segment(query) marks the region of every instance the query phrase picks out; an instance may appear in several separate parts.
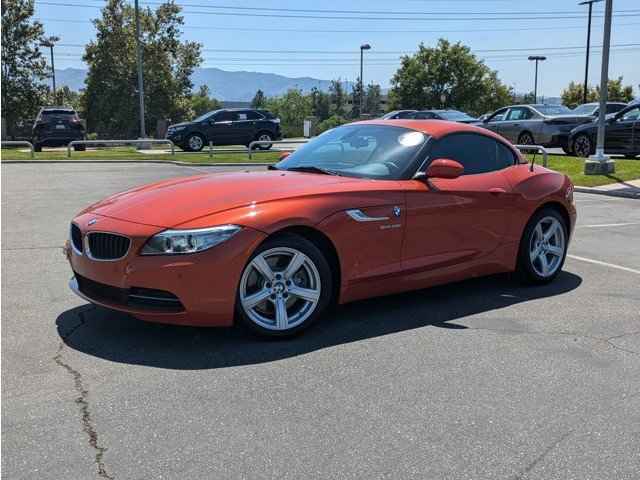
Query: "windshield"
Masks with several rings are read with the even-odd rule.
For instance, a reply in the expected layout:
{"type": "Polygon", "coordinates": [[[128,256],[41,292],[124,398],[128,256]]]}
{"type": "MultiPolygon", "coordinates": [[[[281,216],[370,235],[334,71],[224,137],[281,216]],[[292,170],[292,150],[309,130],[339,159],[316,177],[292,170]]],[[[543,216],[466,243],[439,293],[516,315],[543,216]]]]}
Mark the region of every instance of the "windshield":
{"type": "Polygon", "coordinates": [[[596,105],[588,104],[584,104],[579,106],[572,110],[572,114],[573,113],[577,115],[591,115],[594,111],[596,107],[596,105]]]}
{"type": "Polygon", "coordinates": [[[534,108],[544,115],[559,115],[575,113],[565,106],[561,105],[534,105],[534,108]]]}
{"type": "Polygon", "coordinates": [[[193,122],[201,122],[207,119],[211,116],[218,112],[220,110],[215,110],[206,113],[194,119],[193,122]]]}
{"type": "Polygon", "coordinates": [[[394,180],[402,178],[412,166],[414,159],[429,138],[425,133],[396,126],[355,124],[339,127],[328,131],[306,144],[274,166],[278,169],[299,169],[313,167],[319,170],[329,171],[334,174],[357,177],[394,180]]]}
{"type": "Polygon", "coordinates": [[[464,120],[473,120],[473,118],[466,113],[454,110],[448,110],[446,111],[438,112],[441,117],[447,120],[457,120],[455,121],[464,120]]]}

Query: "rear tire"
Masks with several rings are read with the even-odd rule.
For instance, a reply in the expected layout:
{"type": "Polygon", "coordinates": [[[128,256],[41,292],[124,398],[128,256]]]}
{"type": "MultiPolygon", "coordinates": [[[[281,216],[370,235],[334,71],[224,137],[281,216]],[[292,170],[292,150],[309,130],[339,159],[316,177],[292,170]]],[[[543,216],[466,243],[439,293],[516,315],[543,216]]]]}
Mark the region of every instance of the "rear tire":
{"type": "Polygon", "coordinates": [[[37,152],[41,152],[42,150],[42,146],[43,145],[35,143],[37,144],[34,144],[34,151],[37,152]]]}
{"type": "Polygon", "coordinates": [[[329,265],[322,251],[306,238],[293,234],[284,234],[267,239],[251,256],[244,269],[239,283],[236,298],[236,315],[241,324],[257,335],[268,337],[286,337],[295,335],[306,329],[321,316],[323,312],[331,302],[333,293],[332,277],[329,265]]]}
{"type": "Polygon", "coordinates": [[[533,284],[542,284],[551,282],[559,273],[563,266],[566,256],[568,244],[568,226],[564,217],[554,208],[545,207],[534,214],[526,225],[520,244],[516,272],[518,276],[524,283],[533,284]]]}
{"type": "MultiPolygon", "coordinates": [[[[272,141],[273,139],[272,135],[268,132],[261,132],[257,135],[256,136],[256,140],[263,141],[272,141]]],[[[268,150],[272,148],[272,144],[267,144],[265,145],[258,145],[258,148],[262,150],[268,150]]]]}
{"type": "Polygon", "coordinates": [[[534,140],[532,134],[528,132],[523,132],[519,135],[518,140],[518,144],[521,145],[534,145],[534,140]]]}
{"type": "Polygon", "coordinates": [[[637,158],[638,154],[627,154],[623,156],[627,159],[629,159],[633,160],[637,158]]]}
{"type": "Polygon", "coordinates": [[[74,151],[86,151],[86,146],[84,145],[73,145],[74,151]]]}

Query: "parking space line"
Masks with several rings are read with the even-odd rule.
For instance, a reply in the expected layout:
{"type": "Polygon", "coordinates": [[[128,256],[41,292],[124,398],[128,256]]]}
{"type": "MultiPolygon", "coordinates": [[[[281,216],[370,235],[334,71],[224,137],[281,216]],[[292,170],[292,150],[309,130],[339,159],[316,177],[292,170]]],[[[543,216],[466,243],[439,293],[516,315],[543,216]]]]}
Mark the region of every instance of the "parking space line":
{"type": "Polygon", "coordinates": [[[581,261],[594,264],[616,269],[640,275],[640,270],[633,269],[631,268],[605,262],[598,260],[583,257],[569,254],[566,256],[570,258],[581,261]]]}
{"type": "Polygon", "coordinates": [[[614,227],[629,226],[636,225],[640,225],[640,222],[629,222],[625,223],[616,223],[604,224],[582,225],[578,225],[577,228],[595,228],[614,227]]]}

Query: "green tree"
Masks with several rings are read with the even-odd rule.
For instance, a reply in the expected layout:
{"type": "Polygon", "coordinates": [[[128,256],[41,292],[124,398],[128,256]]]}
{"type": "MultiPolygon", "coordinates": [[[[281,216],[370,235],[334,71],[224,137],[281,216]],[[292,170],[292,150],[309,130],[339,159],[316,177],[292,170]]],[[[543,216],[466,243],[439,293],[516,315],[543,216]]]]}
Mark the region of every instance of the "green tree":
{"type": "Polygon", "coordinates": [[[330,117],[330,99],[328,95],[317,88],[313,87],[310,94],[312,101],[312,114],[320,120],[318,121],[323,121],[330,117]]]}
{"type": "Polygon", "coordinates": [[[217,99],[210,97],[210,91],[207,85],[201,85],[197,93],[191,96],[191,108],[195,116],[199,116],[222,107],[221,103],[217,99]]]}
{"type": "Polygon", "coordinates": [[[342,82],[340,78],[331,81],[329,89],[330,111],[331,115],[344,116],[345,112],[346,96],[342,82]]]}
{"type": "Polygon", "coordinates": [[[251,105],[252,108],[264,108],[264,107],[266,103],[266,98],[263,91],[260,89],[258,89],[255,95],[252,100],[251,105]]]}
{"type": "Polygon", "coordinates": [[[376,115],[380,113],[381,96],[381,89],[380,85],[374,84],[372,83],[367,86],[365,97],[365,113],[373,115],[376,115]]]}
{"type": "Polygon", "coordinates": [[[394,75],[391,81],[392,88],[390,98],[393,108],[411,108],[422,109],[442,106],[453,107],[476,114],[497,108],[510,100],[511,90],[500,82],[495,72],[490,69],[473,55],[468,47],[458,43],[453,44],[441,38],[433,48],[420,44],[415,55],[402,56],[400,67],[394,75]]]}
{"type": "Polygon", "coordinates": [[[71,90],[68,86],[64,85],[62,88],[58,88],[56,92],[56,98],[52,99],[51,103],[55,105],[68,106],[73,107],[80,115],[82,118],[82,111],[83,97],[84,93],[83,91],[79,92],[71,90]]]}
{"type": "Polygon", "coordinates": [[[284,137],[295,137],[302,136],[303,132],[303,122],[306,117],[311,115],[312,111],[312,99],[310,95],[303,95],[301,91],[297,89],[289,89],[285,95],[278,97],[272,97],[266,100],[266,108],[280,118],[284,137]]]}
{"type": "Polygon", "coordinates": [[[359,118],[362,112],[360,107],[361,103],[361,97],[363,93],[363,88],[362,83],[359,76],[356,81],[352,87],[351,99],[352,107],[350,114],[351,118],[359,118]]]}
{"type": "Polygon", "coordinates": [[[41,22],[31,20],[34,13],[34,0],[1,0],[2,22],[1,76],[2,82],[1,94],[2,106],[2,116],[6,123],[10,135],[16,122],[20,119],[33,118],[42,104],[46,102],[47,88],[44,82],[48,77],[48,71],[45,58],[39,48],[39,43],[43,36],[43,27],[41,22]]]}
{"type": "MultiPolygon", "coordinates": [[[[561,93],[562,104],[570,108],[574,108],[583,103],[583,92],[584,84],[578,83],[572,81],[561,93]]],[[[599,97],[598,90],[593,87],[589,86],[587,88],[587,102],[593,102],[597,101],[599,97]]]]}
{"type": "MultiPolygon", "coordinates": [[[[623,76],[616,79],[609,79],[608,84],[608,101],[630,102],[634,97],[632,85],[623,86],[623,76]]],[[[563,104],[571,108],[574,108],[583,103],[583,83],[572,82],[562,91],[561,96],[563,104]]],[[[587,103],[596,102],[600,100],[599,86],[591,86],[587,85],[587,103]]]]}
{"type": "MultiPolygon", "coordinates": [[[[138,98],[134,8],[123,0],[108,0],[102,10],[101,17],[93,21],[96,31],[96,39],[87,45],[83,59],[89,66],[86,80],[85,108],[89,130],[97,132],[101,137],[114,137],[125,138],[138,136],[138,98]]],[[[201,62],[201,45],[195,42],[181,41],[180,36],[184,18],[180,15],[181,7],[172,2],[160,4],[154,11],[148,7],[140,10],[141,38],[143,54],[144,94],[147,130],[151,131],[158,120],[167,118],[178,121],[192,116],[191,104],[192,84],[190,78],[193,71],[201,62]]]]}

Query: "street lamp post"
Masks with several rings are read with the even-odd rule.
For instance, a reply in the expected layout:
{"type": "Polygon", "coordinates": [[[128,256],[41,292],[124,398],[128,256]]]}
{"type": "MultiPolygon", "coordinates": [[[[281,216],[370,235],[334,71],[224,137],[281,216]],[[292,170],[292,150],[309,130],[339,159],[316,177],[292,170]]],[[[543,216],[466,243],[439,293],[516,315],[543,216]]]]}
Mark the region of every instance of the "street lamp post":
{"type": "Polygon", "coordinates": [[[591,156],[585,161],[584,174],[607,174],[615,172],[615,161],[604,154],[606,114],[606,106],[608,94],[608,69],[610,49],[611,26],[612,20],[612,0],[606,0],[605,7],[605,16],[602,58],[598,120],[597,142],[595,154],[591,156]]]}
{"type": "Polygon", "coordinates": [[[138,82],[139,105],[140,115],[140,138],[146,138],[144,103],[144,96],[142,54],[142,49],[140,37],[140,30],[139,7],[138,0],[135,0],[135,32],[136,36],[137,58],[138,82]]]}
{"type": "Polygon", "coordinates": [[[591,25],[592,19],[592,15],[593,3],[600,2],[604,0],[586,0],[579,3],[579,5],[583,5],[587,4],[589,8],[588,13],[588,23],[587,36],[586,53],[585,72],[583,94],[583,103],[587,103],[588,75],[589,68],[590,46],[591,25]]]}
{"type": "Polygon", "coordinates": [[[538,74],[538,62],[546,60],[546,56],[535,55],[533,56],[529,56],[528,59],[530,61],[535,61],[535,74],[534,95],[534,103],[537,103],[537,96],[538,74]]]}
{"type": "Polygon", "coordinates": [[[52,88],[54,103],[56,98],[56,83],[55,74],[54,55],[53,50],[55,43],[59,41],[59,37],[54,36],[50,36],[42,41],[39,46],[50,48],[51,67],[52,77],[52,88]]]}
{"type": "Polygon", "coordinates": [[[360,46],[360,115],[362,115],[364,110],[364,92],[363,71],[363,54],[364,50],[370,50],[371,46],[365,43],[360,46]]]}

